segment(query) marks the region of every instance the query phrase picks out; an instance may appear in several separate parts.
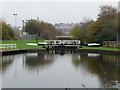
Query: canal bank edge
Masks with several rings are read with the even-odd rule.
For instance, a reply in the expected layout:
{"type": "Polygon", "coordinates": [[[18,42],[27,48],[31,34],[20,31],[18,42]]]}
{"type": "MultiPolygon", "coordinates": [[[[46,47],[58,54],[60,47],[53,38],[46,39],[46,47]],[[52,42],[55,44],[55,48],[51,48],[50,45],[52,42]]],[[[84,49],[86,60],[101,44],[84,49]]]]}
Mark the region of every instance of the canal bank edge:
{"type": "MultiPolygon", "coordinates": [[[[6,50],[0,51],[2,55],[8,55],[19,54],[24,53],[33,52],[46,51],[46,49],[45,48],[41,48],[39,49],[24,49],[10,50],[6,50]]],[[[85,52],[90,53],[95,53],[108,54],[115,54],[120,55],[120,51],[116,51],[104,50],[90,49],[78,49],[74,52],[81,53],[87,53],[85,52]]]]}
{"type": "Polygon", "coordinates": [[[9,55],[20,54],[24,53],[33,52],[45,51],[47,49],[43,48],[41,49],[20,49],[12,50],[8,50],[0,51],[0,53],[4,56],[5,55],[9,55]]]}
{"type": "Polygon", "coordinates": [[[88,52],[86,53],[95,53],[108,54],[113,54],[120,55],[120,51],[116,51],[108,50],[104,50],[92,49],[79,49],[75,51],[79,53],[81,52],[84,53],[88,52]]]}

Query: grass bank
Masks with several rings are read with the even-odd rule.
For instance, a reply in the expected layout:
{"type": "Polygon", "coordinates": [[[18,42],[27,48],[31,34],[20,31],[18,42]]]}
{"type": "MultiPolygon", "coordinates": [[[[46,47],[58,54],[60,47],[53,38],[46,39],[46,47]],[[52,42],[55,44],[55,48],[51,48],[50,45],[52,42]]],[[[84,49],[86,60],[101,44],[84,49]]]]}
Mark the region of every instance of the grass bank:
{"type": "MultiPolygon", "coordinates": [[[[0,43],[5,44],[16,44],[17,46],[16,50],[17,49],[39,49],[43,47],[41,46],[29,46],[25,44],[28,43],[36,43],[36,40],[4,40],[0,43]]],[[[44,40],[39,40],[39,42],[44,42],[44,40]]]]}
{"type": "Polygon", "coordinates": [[[116,48],[108,47],[93,47],[81,46],[83,47],[79,49],[89,49],[87,50],[91,49],[96,50],[100,50],[113,51],[120,51],[120,48],[116,48]]]}
{"type": "MultiPolygon", "coordinates": [[[[36,43],[36,40],[3,40],[2,43],[5,44],[16,44],[17,46],[16,50],[17,49],[43,49],[43,47],[41,46],[29,46],[25,44],[28,43],[36,43]]],[[[88,49],[95,50],[101,50],[114,51],[120,51],[120,48],[116,48],[106,47],[93,47],[81,46],[83,47],[78,49],[83,49],[90,50],[88,49]]],[[[44,42],[44,40],[39,40],[39,42],[44,42]]]]}

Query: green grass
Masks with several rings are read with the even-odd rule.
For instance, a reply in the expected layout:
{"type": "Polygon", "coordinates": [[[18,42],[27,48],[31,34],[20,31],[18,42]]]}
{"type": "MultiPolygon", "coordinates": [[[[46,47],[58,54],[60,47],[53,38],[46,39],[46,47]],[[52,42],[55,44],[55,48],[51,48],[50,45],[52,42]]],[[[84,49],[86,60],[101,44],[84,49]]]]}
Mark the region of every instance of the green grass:
{"type": "MultiPolygon", "coordinates": [[[[44,47],[40,46],[29,46],[25,44],[28,43],[36,43],[36,40],[3,40],[2,43],[5,44],[17,44],[17,48],[15,49],[41,49],[44,47]]],[[[89,49],[102,50],[116,51],[120,51],[120,48],[116,48],[106,47],[93,47],[81,46],[83,47],[79,49],[89,49]]],[[[39,40],[39,42],[44,42],[44,40],[39,40]]]]}
{"type": "Polygon", "coordinates": [[[120,48],[116,48],[108,47],[90,47],[84,46],[81,48],[79,49],[93,49],[98,50],[102,50],[115,51],[120,51],[120,48]]]}
{"type": "MultiPolygon", "coordinates": [[[[2,44],[17,44],[17,48],[15,49],[38,49],[43,47],[41,46],[29,46],[25,44],[28,43],[36,43],[36,40],[4,40],[3,39],[2,44]]],[[[44,40],[39,40],[39,42],[44,42],[44,40]]]]}

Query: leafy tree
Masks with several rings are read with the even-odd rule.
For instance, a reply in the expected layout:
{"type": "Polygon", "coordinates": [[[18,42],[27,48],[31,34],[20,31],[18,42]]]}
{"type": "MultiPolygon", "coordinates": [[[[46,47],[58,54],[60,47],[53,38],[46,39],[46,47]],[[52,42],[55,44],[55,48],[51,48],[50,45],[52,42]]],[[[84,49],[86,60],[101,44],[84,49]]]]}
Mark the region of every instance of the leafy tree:
{"type": "Polygon", "coordinates": [[[87,37],[87,42],[99,42],[100,41],[99,38],[100,40],[100,35],[99,35],[101,31],[101,22],[93,22],[95,23],[91,23],[88,28],[87,37]]]}
{"type": "Polygon", "coordinates": [[[93,23],[93,20],[91,20],[87,18],[83,18],[83,22],[80,23],[80,25],[78,24],[74,26],[71,33],[74,39],[79,39],[83,42],[81,43],[86,43],[87,39],[87,35],[88,29],[89,24],[93,23]]]}
{"type": "Polygon", "coordinates": [[[0,27],[2,27],[2,40],[7,40],[16,39],[15,36],[15,34],[12,28],[9,24],[4,23],[6,22],[1,22],[3,23],[0,23],[0,27]]]}
{"type": "Polygon", "coordinates": [[[0,19],[0,40],[2,40],[2,23],[0,19]]]}
{"type": "Polygon", "coordinates": [[[85,38],[84,33],[81,26],[77,25],[72,29],[71,35],[72,33],[73,38],[76,39],[81,40],[82,44],[85,38]]]}
{"type": "Polygon", "coordinates": [[[117,31],[117,35],[116,39],[117,39],[119,43],[118,47],[119,46],[120,49],[120,9],[118,12],[117,24],[116,27],[118,28],[117,31]]]}
{"type": "Polygon", "coordinates": [[[118,20],[117,14],[118,16],[117,12],[116,8],[115,8],[111,6],[105,5],[106,6],[101,6],[100,9],[100,14],[99,12],[97,21],[92,24],[91,23],[88,29],[88,34],[87,32],[88,37],[87,41],[90,42],[98,42],[102,44],[103,42],[104,41],[108,40],[108,41],[112,40],[116,40],[116,34],[118,30],[118,26],[116,25],[118,25],[118,21],[117,18],[118,20]]]}
{"type": "Polygon", "coordinates": [[[116,8],[109,5],[102,5],[104,6],[100,6],[100,10],[99,11],[100,13],[98,15],[98,19],[101,20],[112,19],[116,17],[117,13],[117,9],[116,8]]]}
{"type": "Polygon", "coordinates": [[[32,20],[28,20],[26,23],[25,27],[25,31],[29,33],[30,34],[36,34],[40,37],[46,39],[54,39],[56,34],[56,29],[52,24],[41,21],[39,21],[34,19],[30,19],[32,20]]]}
{"type": "Polygon", "coordinates": [[[48,23],[42,22],[42,26],[44,26],[42,31],[41,34],[43,34],[45,39],[54,39],[57,32],[56,29],[52,24],[48,23]]]}
{"type": "Polygon", "coordinates": [[[40,27],[40,22],[36,20],[32,19],[31,20],[27,20],[25,26],[25,31],[29,33],[30,34],[40,34],[41,32],[42,27],[40,27]]]}
{"type": "Polygon", "coordinates": [[[84,43],[88,42],[87,41],[87,34],[89,25],[95,21],[88,19],[90,18],[83,18],[83,23],[82,21],[81,26],[83,33],[82,33],[84,36],[84,43]]]}

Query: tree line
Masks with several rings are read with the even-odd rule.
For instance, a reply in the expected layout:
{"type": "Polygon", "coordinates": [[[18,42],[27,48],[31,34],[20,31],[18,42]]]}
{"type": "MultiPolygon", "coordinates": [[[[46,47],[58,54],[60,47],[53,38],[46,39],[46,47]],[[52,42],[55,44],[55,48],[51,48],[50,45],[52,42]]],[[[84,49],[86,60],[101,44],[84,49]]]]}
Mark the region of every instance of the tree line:
{"type": "MultiPolygon", "coordinates": [[[[25,25],[23,29],[26,29],[23,31],[27,32],[27,36],[28,34],[31,35],[36,35],[34,34],[38,35],[36,37],[38,40],[39,38],[44,39],[54,39],[57,33],[57,29],[50,23],[45,22],[34,19],[29,19],[31,20],[27,20],[25,23],[25,25]]],[[[21,39],[22,37],[20,39],[20,33],[19,35],[20,30],[17,29],[19,28],[15,28],[11,26],[11,25],[6,23],[6,22],[1,21],[0,24],[1,29],[0,30],[2,31],[0,31],[2,34],[2,40],[10,40],[21,39]]],[[[21,35],[22,35],[22,31],[21,30],[21,35]]]]}
{"type": "Polygon", "coordinates": [[[97,17],[98,17],[96,21],[91,20],[87,19],[86,20],[85,22],[81,23],[81,25],[76,25],[72,30],[71,34],[72,34],[74,39],[78,39],[82,41],[82,43],[89,43],[94,42],[102,44],[104,40],[105,41],[116,41],[116,37],[119,32],[120,32],[118,18],[120,17],[118,12],[116,8],[112,6],[106,5],[103,6],[102,7],[101,5],[100,10],[97,17]]]}
{"type": "Polygon", "coordinates": [[[16,39],[15,34],[11,25],[10,25],[5,22],[1,21],[0,23],[0,27],[1,27],[0,31],[2,38],[2,40],[11,40],[16,39]]]}
{"type": "Polygon", "coordinates": [[[32,20],[27,20],[26,24],[25,22],[25,28],[24,26],[25,31],[29,34],[34,34],[32,35],[36,34],[38,38],[50,39],[54,39],[57,33],[57,29],[55,28],[53,24],[41,21],[34,19],[30,19],[32,20]]]}
{"type": "MultiPolygon", "coordinates": [[[[117,33],[120,39],[120,37],[120,20],[120,12],[118,12],[116,8],[108,5],[104,5],[99,8],[100,9],[98,15],[98,17],[96,21],[88,19],[84,19],[84,22],[81,23],[81,25],[76,25],[72,30],[71,35],[72,35],[74,39],[78,39],[82,41],[82,43],[87,43],[94,42],[102,44],[104,40],[105,41],[115,41],[117,38],[117,33]]],[[[38,20],[34,19],[30,19],[25,22],[24,31],[28,33],[26,34],[33,35],[37,35],[37,38],[50,39],[55,39],[55,36],[59,34],[59,31],[55,28],[53,24],[38,20]]],[[[16,36],[18,36],[18,33],[15,32],[13,27],[5,22],[0,22],[0,27],[2,27],[2,29],[0,29],[2,33],[2,38],[3,40],[20,39],[16,36]]]]}

